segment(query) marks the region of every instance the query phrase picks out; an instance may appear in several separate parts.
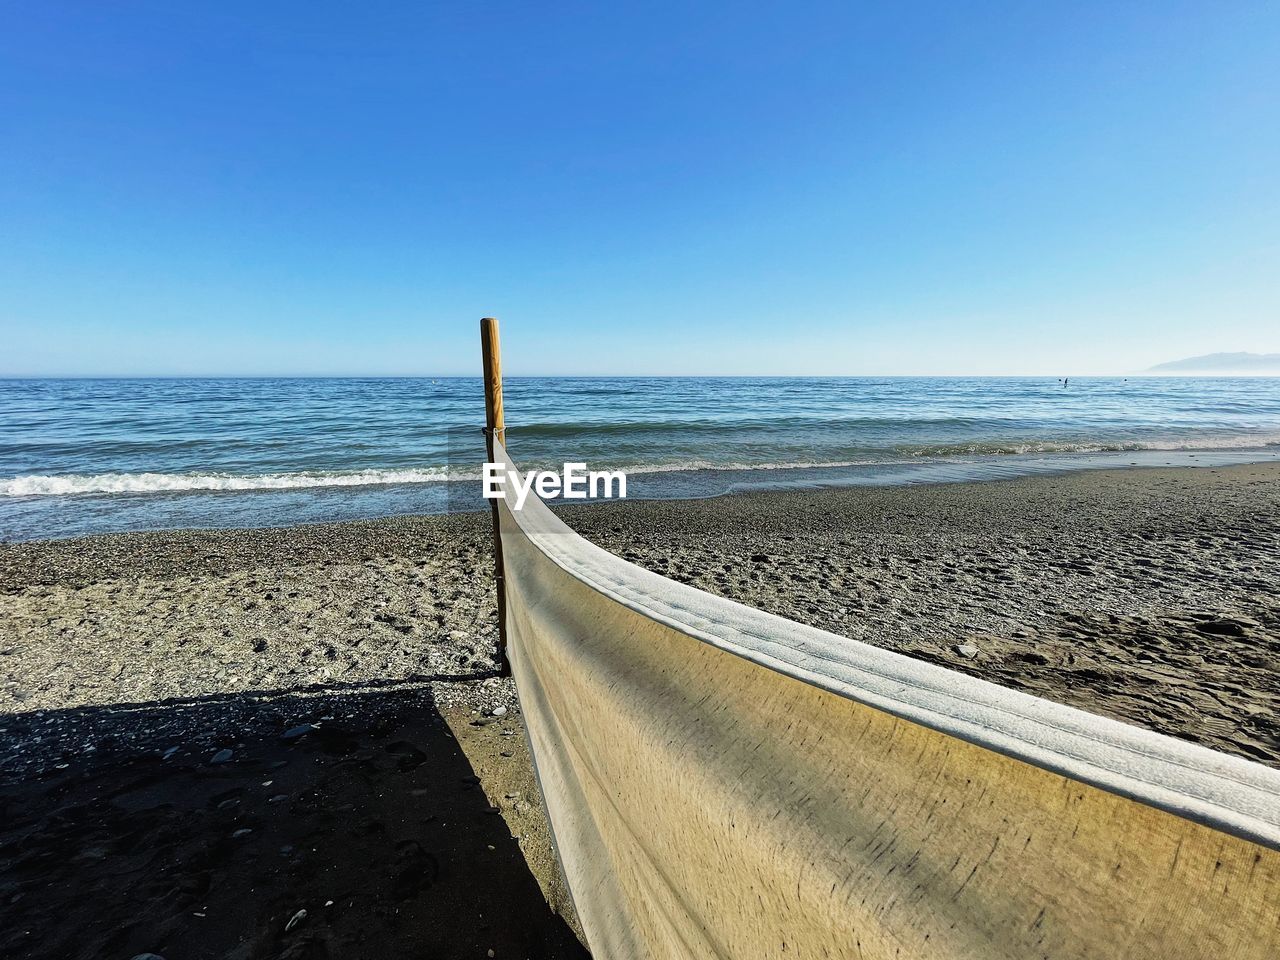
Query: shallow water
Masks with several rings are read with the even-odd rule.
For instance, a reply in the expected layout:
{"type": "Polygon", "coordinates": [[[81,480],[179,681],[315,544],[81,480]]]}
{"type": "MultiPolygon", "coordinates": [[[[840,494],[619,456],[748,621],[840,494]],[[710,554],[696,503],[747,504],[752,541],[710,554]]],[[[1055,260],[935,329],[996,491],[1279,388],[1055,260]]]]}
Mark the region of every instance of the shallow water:
{"type": "MultiPolygon", "coordinates": [[[[515,378],[505,384],[509,448],[524,466],[556,467],[568,460],[629,470],[631,496],[686,497],[772,487],[974,479],[1080,467],[1176,462],[1235,462],[1280,456],[1280,378],[1073,378],[1066,385],[1051,378],[515,378]]],[[[482,458],[483,394],[479,378],[449,379],[283,379],[0,380],[0,538],[12,540],[167,527],[258,526],[476,508],[477,467],[482,458]]]]}

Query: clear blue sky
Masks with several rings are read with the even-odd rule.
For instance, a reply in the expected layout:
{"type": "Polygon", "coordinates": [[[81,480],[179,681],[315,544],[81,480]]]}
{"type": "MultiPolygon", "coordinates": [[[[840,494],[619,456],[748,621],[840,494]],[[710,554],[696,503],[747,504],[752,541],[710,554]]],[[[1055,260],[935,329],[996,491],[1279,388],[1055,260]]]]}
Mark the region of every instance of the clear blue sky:
{"type": "Polygon", "coordinates": [[[452,374],[478,371],[478,317],[500,316],[511,373],[1110,373],[1213,350],[1280,351],[1280,6],[1273,2],[749,4],[11,2],[0,0],[0,374],[452,374]]]}

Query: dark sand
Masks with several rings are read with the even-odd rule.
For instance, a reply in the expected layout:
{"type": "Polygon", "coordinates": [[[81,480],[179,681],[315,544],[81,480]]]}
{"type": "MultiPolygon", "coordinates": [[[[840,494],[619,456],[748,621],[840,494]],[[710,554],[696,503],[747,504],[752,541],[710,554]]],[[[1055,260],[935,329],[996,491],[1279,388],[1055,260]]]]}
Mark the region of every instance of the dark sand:
{"type": "MultiPolygon", "coordinates": [[[[129,958],[149,950],[168,958],[581,956],[546,833],[511,684],[491,678],[494,609],[486,516],[453,516],[270,530],[144,534],[0,546],[0,957],[129,958]],[[317,727],[289,741],[281,735],[306,722],[317,727]]],[[[562,514],[585,535],[645,566],[732,599],[1069,704],[1280,767],[1280,465],[1213,469],[1136,470],[972,484],[753,495],[682,503],[628,503],[569,509],[562,514]]]]}

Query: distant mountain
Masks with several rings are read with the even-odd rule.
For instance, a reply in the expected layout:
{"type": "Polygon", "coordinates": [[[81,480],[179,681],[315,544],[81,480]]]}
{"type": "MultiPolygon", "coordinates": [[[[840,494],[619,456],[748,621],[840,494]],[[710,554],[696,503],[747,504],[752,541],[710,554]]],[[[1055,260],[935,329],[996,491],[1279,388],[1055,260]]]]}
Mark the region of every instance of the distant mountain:
{"type": "Polygon", "coordinates": [[[1280,375],[1280,354],[1259,354],[1243,352],[1209,354],[1159,364],[1150,368],[1148,372],[1156,373],[1183,374],[1280,375]]]}

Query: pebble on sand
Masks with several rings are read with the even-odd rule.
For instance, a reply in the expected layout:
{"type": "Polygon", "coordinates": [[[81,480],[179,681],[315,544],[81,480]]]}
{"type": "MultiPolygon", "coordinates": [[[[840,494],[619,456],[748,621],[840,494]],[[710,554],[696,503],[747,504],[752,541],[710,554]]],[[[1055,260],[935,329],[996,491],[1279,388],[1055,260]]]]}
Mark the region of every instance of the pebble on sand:
{"type": "Polygon", "coordinates": [[[960,644],[955,647],[956,653],[965,658],[974,658],[979,652],[979,648],[971,644],[960,644]]]}
{"type": "Polygon", "coordinates": [[[285,928],[285,932],[289,932],[307,917],[307,910],[304,908],[297,911],[286,924],[285,928]]]}
{"type": "Polygon", "coordinates": [[[225,748],[216,752],[211,758],[209,762],[212,764],[219,764],[229,762],[233,756],[233,751],[225,748]]]}
{"type": "Polygon", "coordinates": [[[283,733],[281,739],[288,741],[298,739],[315,730],[316,728],[312,723],[304,723],[293,727],[283,733]]]}

